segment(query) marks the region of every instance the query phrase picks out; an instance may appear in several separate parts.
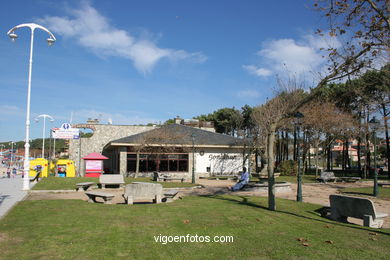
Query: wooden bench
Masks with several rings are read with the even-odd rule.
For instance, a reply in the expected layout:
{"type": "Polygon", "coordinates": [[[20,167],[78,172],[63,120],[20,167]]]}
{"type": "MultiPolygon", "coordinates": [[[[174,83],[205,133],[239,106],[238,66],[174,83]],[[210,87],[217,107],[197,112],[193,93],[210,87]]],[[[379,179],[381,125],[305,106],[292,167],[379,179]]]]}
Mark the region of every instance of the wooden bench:
{"type": "Polygon", "coordinates": [[[377,184],[381,187],[384,187],[389,186],[390,188],[390,183],[379,183],[377,184]]]}
{"type": "Polygon", "coordinates": [[[120,187],[125,184],[125,183],[123,175],[119,174],[101,174],[99,178],[99,184],[101,185],[102,189],[106,189],[106,185],[113,185],[117,186],[118,185],[120,187]]]}
{"type": "Polygon", "coordinates": [[[93,203],[97,203],[96,198],[101,198],[104,200],[104,204],[112,204],[112,200],[115,196],[115,195],[108,193],[97,191],[91,191],[89,192],[85,192],[85,193],[88,197],[88,202],[93,203]]]}
{"type": "Polygon", "coordinates": [[[330,201],[330,209],[331,213],[330,218],[337,221],[346,222],[348,217],[363,219],[363,225],[368,227],[377,228],[382,227],[383,223],[383,219],[389,215],[385,213],[379,213],[375,211],[374,203],[370,200],[366,198],[353,197],[341,195],[330,195],[329,199],[330,201]]]}
{"type": "Polygon", "coordinates": [[[333,172],[321,172],[321,173],[320,177],[315,180],[325,183],[329,181],[335,182],[337,180],[337,176],[336,178],[333,172]]]}
{"type": "Polygon", "coordinates": [[[87,191],[91,186],[97,184],[93,182],[84,182],[82,183],[77,183],[76,186],[76,191],[82,192],[83,191],[87,191]]]}
{"type": "Polygon", "coordinates": [[[126,205],[127,204],[133,204],[135,200],[151,200],[155,203],[161,203],[162,197],[162,185],[160,184],[151,183],[143,182],[133,182],[133,183],[126,185],[124,189],[124,194],[122,195],[125,200],[126,205]]]}

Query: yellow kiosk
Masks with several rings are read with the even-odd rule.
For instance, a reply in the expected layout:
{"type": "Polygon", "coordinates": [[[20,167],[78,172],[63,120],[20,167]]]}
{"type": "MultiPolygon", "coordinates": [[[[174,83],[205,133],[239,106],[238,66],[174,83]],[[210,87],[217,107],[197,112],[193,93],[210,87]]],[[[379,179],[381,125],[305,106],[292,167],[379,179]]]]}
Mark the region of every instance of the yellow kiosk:
{"type": "Polygon", "coordinates": [[[38,159],[31,160],[30,163],[30,169],[29,176],[31,177],[35,177],[37,173],[37,170],[41,169],[41,173],[39,174],[39,178],[46,177],[48,177],[49,169],[48,160],[47,160],[43,158],[36,158],[38,159]]]}
{"type": "Polygon", "coordinates": [[[76,175],[75,166],[73,161],[68,159],[58,159],[58,160],[56,163],[56,168],[55,166],[58,176],[59,177],[76,177],[76,175]]]}

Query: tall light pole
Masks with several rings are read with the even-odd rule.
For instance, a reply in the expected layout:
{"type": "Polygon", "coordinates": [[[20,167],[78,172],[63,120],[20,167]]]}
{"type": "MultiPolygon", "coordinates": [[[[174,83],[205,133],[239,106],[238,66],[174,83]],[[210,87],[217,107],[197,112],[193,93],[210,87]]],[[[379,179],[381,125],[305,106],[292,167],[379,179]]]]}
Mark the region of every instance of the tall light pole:
{"type": "Polygon", "coordinates": [[[12,167],[13,163],[14,152],[13,145],[16,143],[12,141],[10,142],[11,146],[11,156],[10,154],[11,159],[10,163],[10,167],[12,167]]]}
{"type": "Polygon", "coordinates": [[[17,38],[16,30],[25,27],[30,28],[31,32],[30,50],[29,63],[28,84],[27,97],[26,122],[26,128],[25,143],[24,148],[25,146],[24,165],[24,173],[23,190],[30,190],[29,181],[29,167],[30,169],[29,153],[30,143],[29,145],[30,135],[30,103],[31,85],[32,69],[32,65],[34,34],[35,29],[40,29],[48,33],[50,37],[47,40],[48,44],[51,45],[56,41],[55,37],[49,30],[42,26],[34,23],[28,23],[22,24],[16,26],[9,30],[7,34],[11,39],[14,42],[17,38]]]}
{"type": "Polygon", "coordinates": [[[297,131],[297,156],[298,164],[297,183],[297,196],[296,200],[299,202],[302,202],[302,184],[301,167],[300,150],[299,146],[300,130],[300,126],[302,123],[302,119],[304,116],[302,113],[298,112],[297,111],[294,115],[295,121],[295,123],[294,121],[297,131]]]}
{"type": "Polygon", "coordinates": [[[195,133],[192,133],[191,137],[192,141],[192,182],[194,185],[195,181],[195,137],[196,137],[195,133]]]}
{"type": "Polygon", "coordinates": [[[374,179],[373,196],[377,197],[379,193],[378,182],[377,159],[376,161],[377,154],[376,141],[376,132],[379,128],[380,123],[379,120],[376,119],[376,117],[373,117],[369,122],[370,127],[373,132],[374,144],[374,179]]]}
{"type": "Polygon", "coordinates": [[[46,118],[49,118],[50,120],[50,122],[54,122],[54,118],[49,115],[45,114],[42,114],[38,116],[35,119],[35,120],[37,123],[42,116],[43,120],[43,132],[42,137],[43,135],[42,148],[42,158],[44,159],[45,142],[45,138],[46,124],[46,118]]]}

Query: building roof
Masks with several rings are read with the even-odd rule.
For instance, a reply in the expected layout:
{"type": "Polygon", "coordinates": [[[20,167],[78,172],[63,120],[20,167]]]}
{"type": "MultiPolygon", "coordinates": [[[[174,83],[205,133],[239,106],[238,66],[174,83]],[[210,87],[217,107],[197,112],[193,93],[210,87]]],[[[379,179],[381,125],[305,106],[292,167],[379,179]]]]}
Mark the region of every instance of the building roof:
{"type": "Polygon", "coordinates": [[[88,160],[101,160],[110,159],[108,158],[107,157],[100,154],[96,152],[92,152],[94,153],[91,153],[81,159],[88,160]]]}
{"type": "Polygon", "coordinates": [[[115,146],[148,145],[169,145],[192,146],[194,141],[194,146],[227,147],[225,146],[234,147],[241,147],[245,145],[245,140],[231,136],[212,132],[187,126],[176,124],[171,124],[169,125],[165,125],[160,128],[155,129],[134,135],[119,139],[110,142],[109,145],[115,146]],[[195,138],[191,138],[193,134],[195,138]]]}

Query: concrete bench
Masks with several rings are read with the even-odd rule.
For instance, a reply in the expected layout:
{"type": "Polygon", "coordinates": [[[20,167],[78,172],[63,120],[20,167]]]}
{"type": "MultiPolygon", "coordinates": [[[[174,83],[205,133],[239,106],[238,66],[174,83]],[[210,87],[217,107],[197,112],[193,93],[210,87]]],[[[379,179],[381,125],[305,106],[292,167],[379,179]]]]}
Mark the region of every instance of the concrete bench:
{"type": "Polygon", "coordinates": [[[171,182],[177,181],[184,182],[185,179],[184,178],[176,177],[164,177],[161,179],[165,182],[168,182],[173,181],[171,182]]]}
{"type": "Polygon", "coordinates": [[[331,213],[330,218],[337,221],[346,222],[348,217],[363,219],[363,225],[369,227],[376,228],[380,228],[383,224],[383,219],[389,215],[385,213],[379,213],[375,211],[374,203],[370,200],[366,198],[353,197],[341,195],[330,195],[329,199],[330,201],[330,209],[331,213]]]}
{"type": "Polygon", "coordinates": [[[384,187],[389,186],[390,188],[390,183],[379,183],[377,184],[381,187],[384,187]]]}
{"type": "Polygon", "coordinates": [[[216,176],[212,176],[211,178],[215,178],[217,180],[237,180],[238,178],[238,176],[234,175],[214,175],[216,176]]]}
{"type": "Polygon", "coordinates": [[[125,184],[125,183],[123,175],[119,174],[101,174],[99,178],[99,182],[103,190],[104,189],[106,188],[106,185],[119,185],[119,187],[120,187],[125,184]]]}
{"type": "Polygon", "coordinates": [[[76,191],[82,192],[83,191],[87,191],[91,186],[97,184],[93,182],[84,182],[82,183],[78,183],[74,186],[76,186],[76,191]]]}
{"type": "Polygon", "coordinates": [[[125,203],[128,204],[133,204],[135,200],[151,200],[156,203],[161,203],[162,197],[162,185],[160,184],[151,183],[143,182],[134,182],[134,183],[126,185],[124,191],[123,198],[125,199],[125,203]]]}
{"type": "Polygon", "coordinates": [[[96,198],[101,198],[104,200],[104,204],[112,204],[112,200],[115,196],[115,195],[108,193],[97,191],[91,191],[89,192],[85,192],[85,193],[88,197],[88,202],[93,203],[97,203],[96,198]]]}
{"type": "Polygon", "coordinates": [[[338,177],[337,180],[343,182],[354,183],[361,180],[361,178],[359,177],[338,177]]]}
{"type": "Polygon", "coordinates": [[[315,180],[325,183],[329,181],[335,182],[337,180],[337,176],[336,178],[333,172],[321,172],[321,173],[320,177],[315,180]]]}
{"type": "Polygon", "coordinates": [[[175,190],[167,190],[163,192],[165,202],[171,202],[177,198],[179,193],[179,191],[175,190]]]}

